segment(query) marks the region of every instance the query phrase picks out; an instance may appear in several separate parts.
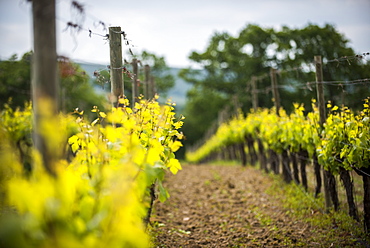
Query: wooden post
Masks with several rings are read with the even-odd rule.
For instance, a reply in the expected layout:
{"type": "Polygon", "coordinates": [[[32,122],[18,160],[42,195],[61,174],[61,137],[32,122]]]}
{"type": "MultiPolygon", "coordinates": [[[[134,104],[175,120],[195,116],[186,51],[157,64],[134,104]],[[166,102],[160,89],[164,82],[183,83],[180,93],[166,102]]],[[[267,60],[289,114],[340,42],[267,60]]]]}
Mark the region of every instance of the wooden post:
{"type": "Polygon", "coordinates": [[[156,87],[155,80],[154,76],[150,76],[149,89],[150,98],[154,98],[155,94],[157,93],[156,91],[156,87]]]}
{"type": "Polygon", "coordinates": [[[135,102],[139,101],[138,100],[138,67],[138,62],[136,58],[135,57],[132,61],[133,72],[134,74],[132,81],[132,104],[134,107],[135,102]]]}
{"type": "Polygon", "coordinates": [[[254,111],[256,111],[258,107],[258,93],[256,88],[256,84],[257,78],[254,76],[253,75],[251,79],[252,93],[252,104],[254,111]]]}
{"type": "Polygon", "coordinates": [[[122,70],[122,44],[121,31],[121,27],[109,27],[110,50],[110,67],[111,87],[112,101],[112,105],[115,107],[119,97],[123,97],[124,93],[124,88],[122,70]]]}
{"type": "MultiPolygon", "coordinates": [[[[323,85],[322,59],[321,56],[316,56],[314,57],[316,72],[316,82],[317,94],[317,98],[319,113],[319,123],[321,128],[322,128],[326,120],[326,113],[324,96],[323,85]]],[[[324,182],[325,204],[327,210],[331,207],[334,205],[330,196],[329,181],[329,179],[331,172],[324,170],[323,180],[324,182]]]]}
{"type": "Polygon", "coordinates": [[[51,118],[55,118],[58,112],[59,94],[58,95],[59,84],[57,75],[57,62],[56,43],[55,0],[32,0],[33,25],[34,47],[34,52],[32,60],[32,94],[34,117],[34,124],[33,137],[35,148],[40,152],[45,169],[51,174],[55,176],[54,163],[57,158],[55,151],[53,151],[47,141],[46,137],[42,135],[43,131],[41,126],[51,118]]]}
{"type": "Polygon", "coordinates": [[[223,109],[218,112],[218,126],[219,126],[223,123],[227,121],[230,116],[229,114],[230,112],[230,106],[226,105],[223,109]]]}
{"type": "Polygon", "coordinates": [[[238,109],[242,108],[240,106],[240,105],[239,101],[238,96],[239,95],[235,94],[232,97],[232,101],[234,109],[234,112],[235,116],[238,116],[239,112],[238,109]]]}
{"type": "Polygon", "coordinates": [[[276,69],[272,68],[270,70],[271,84],[273,92],[274,103],[275,105],[276,111],[276,113],[279,117],[280,102],[280,98],[277,84],[276,73],[276,69]]]}
{"type": "Polygon", "coordinates": [[[326,113],[324,96],[323,85],[323,78],[322,65],[321,56],[315,56],[314,59],[315,59],[316,71],[316,83],[317,95],[317,99],[319,111],[319,122],[321,127],[322,127],[326,120],[326,113]]]}
{"type": "Polygon", "coordinates": [[[150,67],[149,65],[145,65],[144,67],[145,77],[144,89],[143,94],[144,92],[144,97],[147,99],[149,99],[149,95],[148,97],[149,92],[148,87],[149,87],[150,79],[150,67]]]}
{"type": "Polygon", "coordinates": [[[155,83],[155,79],[156,78],[152,77],[153,81],[152,83],[153,91],[153,97],[158,93],[157,90],[157,84],[155,83]]]}

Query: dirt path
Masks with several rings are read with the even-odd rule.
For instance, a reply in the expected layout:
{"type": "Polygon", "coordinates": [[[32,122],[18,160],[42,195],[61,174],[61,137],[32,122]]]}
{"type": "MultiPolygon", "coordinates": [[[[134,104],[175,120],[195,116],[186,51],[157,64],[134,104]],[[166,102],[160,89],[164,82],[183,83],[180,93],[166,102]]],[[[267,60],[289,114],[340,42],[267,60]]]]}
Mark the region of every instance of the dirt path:
{"type": "Polygon", "coordinates": [[[303,246],[308,247],[318,247],[322,246],[314,238],[309,224],[290,218],[277,199],[265,193],[268,188],[272,187],[272,180],[259,171],[249,167],[245,168],[238,166],[215,166],[205,165],[197,166],[187,165],[177,176],[169,176],[165,184],[172,196],[166,203],[157,203],[152,221],[159,224],[156,228],[157,236],[157,247],[291,247],[303,246]]]}

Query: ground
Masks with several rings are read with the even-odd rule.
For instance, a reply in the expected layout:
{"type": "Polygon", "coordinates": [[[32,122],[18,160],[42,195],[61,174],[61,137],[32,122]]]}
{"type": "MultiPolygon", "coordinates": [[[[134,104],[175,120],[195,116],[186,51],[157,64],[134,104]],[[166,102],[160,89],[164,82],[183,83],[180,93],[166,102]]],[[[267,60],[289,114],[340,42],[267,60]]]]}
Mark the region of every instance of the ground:
{"type": "MultiPolygon", "coordinates": [[[[335,230],[324,230],[303,219],[295,217],[283,204],[284,195],[277,188],[276,179],[252,167],[208,165],[185,165],[183,170],[176,175],[168,175],[165,184],[171,196],[165,203],[156,202],[154,211],[151,220],[154,239],[154,247],[293,247],[366,247],[367,243],[348,232],[338,231],[340,238],[336,237],[335,230]]],[[[324,214],[318,211],[312,210],[309,214],[313,216],[324,214]]],[[[334,224],[333,229],[337,228],[334,224]]]]}

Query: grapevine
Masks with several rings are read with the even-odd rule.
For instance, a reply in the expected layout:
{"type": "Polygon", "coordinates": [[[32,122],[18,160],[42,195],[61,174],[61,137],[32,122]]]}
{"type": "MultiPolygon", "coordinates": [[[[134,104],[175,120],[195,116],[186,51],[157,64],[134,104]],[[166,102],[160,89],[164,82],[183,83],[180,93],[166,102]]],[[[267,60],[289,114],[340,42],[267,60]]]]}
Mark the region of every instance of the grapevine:
{"type": "Polygon", "coordinates": [[[184,117],[175,118],[173,103],[169,102],[163,106],[154,99],[150,101],[140,100],[131,110],[127,99],[120,99],[122,107],[114,108],[108,114],[95,107],[91,110],[97,115],[93,121],[88,121],[83,112],[76,109],[74,116],[60,115],[57,120],[42,124],[46,130],[54,130],[54,133],[47,133],[55,142],[65,155],[54,164],[57,173],[55,177],[45,171],[38,153],[30,145],[28,154],[32,161],[32,169],[28,174],[24,174],[24,163],[14,142],[17,137],[21,140],[31,134],[32,112],[30,106],[23,111],[18,110],[13,112],[7,107],[1,114],[0,125],[2,167],[0,173],[1,206],[0,225],[0,240],[10,247],[149,247],[149,235],[145,230],[144,220],[147,216],[151,198],[149,188],[157,184],[159,200],[164,201],[170,196],[162,184],[167,170],[174,174],[183,168],[175,157],[175,153],[182,145],[180,141],[184,135],[177,130],[182,126],[184,117]],[[29,120],[22,123],[18,120],[29,120]]]}

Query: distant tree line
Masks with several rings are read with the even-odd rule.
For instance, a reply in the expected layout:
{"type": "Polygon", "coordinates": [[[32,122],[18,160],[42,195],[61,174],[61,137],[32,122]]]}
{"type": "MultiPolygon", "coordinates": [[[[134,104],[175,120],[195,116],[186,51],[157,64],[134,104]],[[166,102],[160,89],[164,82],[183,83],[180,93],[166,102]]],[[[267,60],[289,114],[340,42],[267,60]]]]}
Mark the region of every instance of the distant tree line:
{"type": "MultiPolygon", "coordinates": [[[[97,93],[89,81],[89,76],[83,71],[79,65],[72,62],[66,57],[61,56],[58,58],[59,78],[61,87],[59,91],[60,97],[60,105],[63,112],[73,112],[76,108],[85,109],[83,110],[90,109],[95,105],[99,105],[102,109],[105,101],[105,96],[97,93]]],[[[25,102],[31,101],[31,74],[32,52],[26,52],[19,61],[17,55],[14,55],[6,61],[0,61],[0,108],[2,108],[5,103],[9,103],[11,107],[23,107],[25,102]]]]}
{"type": "MultiPolygon", "coordinates": [[[[105,108],[107,104],[107,99],[106,94],[99,93],[94,89],[94,85],[99,86],[108,94],[110,91],[110,77],[109,70],[105,70],[95,73],[95,77],[91,85],[89,77],[83,69],[77,64],[73,62],[68,58],[63,56],[58,56],[58,62],[60,86],[59,92],[60,96],[60,105],[63,112],[73,112],[77,107],[81,110],[90,110],[93,106],[97,106],[101,109],[105,108]]],[[[6,102],[12,107],[23,107],[25,102],[31,101],[31,74],[32,52],[27,52],[20,58],[15,54],[8,59],[0,62],[0,110],[6,102]]],[[[175,81],[174,77],[170,74],[168,66],[166,65],[165,58],[146,51],[144,51],[137,57],[142,69],[145,65],[149,65],[151,69],[151,74],[154,78],[157,92],[165,97],[167,91],[174,86],[175,81]]],[[[132,85],[132,79],[125,73],[124,83],[125,81],[125,94],[131,101],[132,85]]],[[[140,71],[138,84],[142,85],[145,80],[144,73],[140,71]]],[[[132,72],[132,64],[126,61],[127,69],[132,72]]],[[[141,94],[143,93],[141,86],[141,94]]]]}

